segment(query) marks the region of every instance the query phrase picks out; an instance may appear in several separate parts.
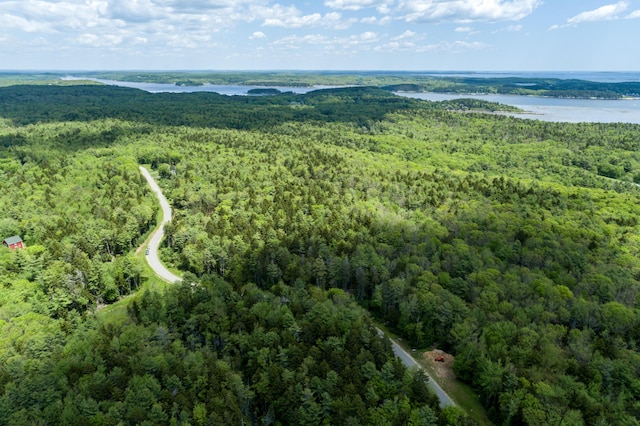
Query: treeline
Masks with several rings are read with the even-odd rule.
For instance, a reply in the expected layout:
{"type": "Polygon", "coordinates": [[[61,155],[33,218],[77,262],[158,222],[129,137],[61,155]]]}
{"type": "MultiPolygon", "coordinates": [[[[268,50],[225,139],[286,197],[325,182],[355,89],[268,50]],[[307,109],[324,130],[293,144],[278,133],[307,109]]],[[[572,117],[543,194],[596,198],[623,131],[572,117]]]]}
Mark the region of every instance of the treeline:
{"type": "MultiPolygon", "coordinates": [[[[626,82],[603,82],[574,79],[509,77],[467,77],[423,74],[412,72],[310,72],[300,73],[272,72],[119,72],[86,72],[77,75],[77,78],[91,78],[113,80],[127,82],[173,84],[178,86],[231,85],[270,87],[302,87],[329,86],[344,87],[348,86],[375,87],[394,91],[451,93],[462,94],[505,94],[542,96],[559,98],[598,99],[617,99],[640,96],[640,83],[636,81],[626,82]]],[[[10,86],[18,84],[45,85],[77,85],[79,80],[61,80],[69,74],[53,73],[34,74],[30,73],[6,72],[0,74],[0,86],[10,86]]],[[[101,84],[88,79],[81,84],[101,84]]]]}
{"type": "Polygon", "coordinates": [[[306,87],[316,85],[352,85],[380,87],[395,91],[458,93],[491,93],[544,96],[563,98],[580,98],[619,99],[626,96],[640,97],[640,82],[602,82],[572,79],[508,77],[482,77],[434,76],[412,72],[351,72],[289,73],[249,73],[227,72],[203,73],[137,73],[108,72],[106,73],[84,73],[83,76],[128,81],[172,84],[186,79],[195,85],[208,84],[235,84],[251,86],[297,86],[306,87]]]}
{"type": "Polygon", "coordinates": [[[316,91],[301,95],[286,93],[276,96],[228,96],[207,92],[175,94],[171,93],[150,93],[139,90],[112,86],[91,86],[77,85],[66,87],[36,86],[13,86],[0,88],[0,116],[20,125],[48,122],[70,121],[79,122],[110,118],[159,126],[184,126],[247,129],[263,129],[289,122],[347,122],[366,127],[383,118],[387,113],[417,106],[430,107],[434,105],[392,95],[385,90],[365,87],[316,91]]]}
{"type": "Polygon", "coordinates": [[[466,77],[422,74],[413,72],[328,72],[289,73],[283,72],[272,73],[254,72],[165,73],[160,72],[148,73],[109,72],[95,73],[83,73],[82,77],[86,76],[124,81],[163,83],[171,84],[187,80],[191,85],[214,84],[229,84],[267,86],[295,86],[306,87],[316,85],[333,85],[338,86],[347,85],[374,86],[396,91],[459,93],[490,93],[545,96],[564,98],[580,98],[619,99],[626,96],[636,97],[640,96],[640,82],[600,82],[575,79],[508,77],[466,77]]]}
{"type": "Polygon", "coordinates": [[[486,93],[543,96],[562,98],[578,98],[587,99],[591,98],[606,99],[619,99],[626,96],[632,96],[636,97],[640,95],[640,82],[597,82],[574,79],[536,78],[521,78],[513,77],[491,78],[461,77],[445,77],[439,78],[451,84],[434,87],[425,86],[426,91],[430,91],[446,93],[486,93]]]}

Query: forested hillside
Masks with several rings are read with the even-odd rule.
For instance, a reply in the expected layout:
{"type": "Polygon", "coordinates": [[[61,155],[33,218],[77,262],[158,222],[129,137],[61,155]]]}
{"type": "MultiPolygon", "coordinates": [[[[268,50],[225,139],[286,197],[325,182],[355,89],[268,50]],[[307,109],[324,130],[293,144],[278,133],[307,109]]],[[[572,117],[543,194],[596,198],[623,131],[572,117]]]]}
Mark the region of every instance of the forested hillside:
{"type": "Polygon", "coordinates": [[[546,123],[464,110],[492,111],[495,105],[459,102],[442,104],[398,98],[382,90],[362,88],[260,97],[226,97],[213,94],[150,94],[118,87],[16,87],[0,88],[2,235],[22,234],[28,248],[23,251],[0,250],[0,279],[3,285],[0,325],[6,338],[0,346],[0,423],[165,424],[247,423],[262,424],[461,424],[474,421],[452,410],[440,410],[418,374],[405,372],[370,323],[370,314],[406,338],[414,348],[441,348],[456,355],[455,373],[475,388],[495,424],[637,424],[640,411],[639,227],[640,126],[546,123]],[[185,284],[162,292],[148,290],[129,300],[127,311],[120,319],[90,313],[96,303],[108,303],[144,284],[145,275],[132,251],[152,225],[158,209],[137,170],[137,164],[151,164],[175,210],[162,253],[167,263],[186,272],[185,284]]]}
{"type": "MultiPolygon", "coordinates": [[[[132,82],[145,82],[171,84],[182,86],[201,86],[207,84],[219,84],[257,86],[313,87],[318,85],[341,86],[349,85],[382,87],[395,91],[459,93],[491,93],[541,96],[563,98],[579,98],[620,99],[624,97],[638,97],[640,93],[640,83],[636,81],[616,82],[591,81],[576,79],[542,78],[534,75],[526,77],[504,77],[497,73],[492,77],[487,76],[461,75],[442,73],[430,73],[391,71],[368,71],[356,72],[352,71],[298,72],[191,72],[87,72],[79,74],[80,78],[89,77],[132,82]]],[[[55,74],[47,77],[54,78],[55,74]]]]}

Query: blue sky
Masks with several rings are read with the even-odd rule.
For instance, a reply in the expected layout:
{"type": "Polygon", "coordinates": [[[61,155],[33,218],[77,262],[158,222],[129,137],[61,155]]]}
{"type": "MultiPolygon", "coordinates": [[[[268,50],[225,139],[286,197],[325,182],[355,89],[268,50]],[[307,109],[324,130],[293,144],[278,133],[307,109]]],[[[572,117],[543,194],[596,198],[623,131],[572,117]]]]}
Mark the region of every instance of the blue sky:
{"type": "Polygon", "coordinates": [[[608,1],[576,0],[278,0],[0,0],[0,69],[11,70],[205,69],[210,70],[425,70],[640,71],[640,57],[637,46],[640,35],[640,0],[608,1]]]}

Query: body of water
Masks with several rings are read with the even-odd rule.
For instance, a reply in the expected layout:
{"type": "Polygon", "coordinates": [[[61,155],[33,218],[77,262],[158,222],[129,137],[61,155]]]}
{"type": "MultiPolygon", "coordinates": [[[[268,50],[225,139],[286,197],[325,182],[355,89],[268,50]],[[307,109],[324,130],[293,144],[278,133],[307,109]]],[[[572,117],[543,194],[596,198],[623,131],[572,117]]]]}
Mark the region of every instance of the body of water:
{"type": "MultiPolygon", "coordinates": [[[[219,94],[232,96],[235,95],[247,95],[249,90],[259,88],[265,88],[265,86],[224,85],[219,85],[207,84],[200,86],[179,86],[174,84],[133,82],[120,81],[103,79],[75,77],[65,77],[66,80],[88,80],[98,82],[105,84],[138,89],[153,93],[160,93],[164,92],[173,93],[214,92],[219,94]]],[[[270,88],[275,88],[283,92],[291,92],[299,94],[303,94],[310,91],[335,87],[333,86],[293,87],[273,86],[267,86],[270,88]]]]}
{"type": "MultiPolygon", "coordinates": [[[[515,106],[525,111],[524,114],[508,114],[516,117],[556,122],[623,122],[640,124],[640,99],[610,100],[576,99],[563,99],[543,97],[508,95],[464,95],[429,93],[396,93],[402,96],[433,101],[438,101],[465,98],[475,98],[515,106]]],[[[470,72],[415,72],[406,75],[460,76],[485,78],[491,77],[556,78],[569,78],[605,82],[640,81],[640,72],[470,72]]],[[[261,86],[221,85],[186,86],[171,84],[128,82],[100,79],[89,79],[105,84],[141,89],[152,93],[167,92],[179,93],[202,92],[213,92],[225,95],[246,95],[249,90],[255,88],[265,88],[261,86]]],[[[290,87],[268,86],[274,87],[283,92],[302,94],[315,90],[339,87],[337,86],[290,87]]],[[[76,77],[67,77],[67,79],[87,79],[76,77]]]]}
{"type": "Polygon", "coordinates": [[[508,114],[516,117],[556,122],[600,122],[604,123],[623,122],[640,124],[640,99],[606,100],[584,99],[563,99],[543,97],[510,95],[462,95],[431,93],[398,93],[404,96],[419,99],[434,101],[439,101],[466,98],[471,98],[511,105],[526,111],[526,114],[508,114]]]}

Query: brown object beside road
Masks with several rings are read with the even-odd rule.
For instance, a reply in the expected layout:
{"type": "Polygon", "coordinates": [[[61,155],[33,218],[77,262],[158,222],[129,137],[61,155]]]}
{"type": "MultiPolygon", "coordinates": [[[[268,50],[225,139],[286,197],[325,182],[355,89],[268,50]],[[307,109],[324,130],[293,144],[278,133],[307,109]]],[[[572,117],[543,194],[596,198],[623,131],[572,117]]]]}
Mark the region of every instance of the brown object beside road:
{"type": "Polygon", "coordinates": [[[453,371],[453,364],[455,359],[453,355],[448,354],[443,351],[438,349],[434,349],[434,350],[423,353],[423,358],[429,362],[435,371],[435,376],[442,378],[454,380],[456,377],[453,371]]]}

